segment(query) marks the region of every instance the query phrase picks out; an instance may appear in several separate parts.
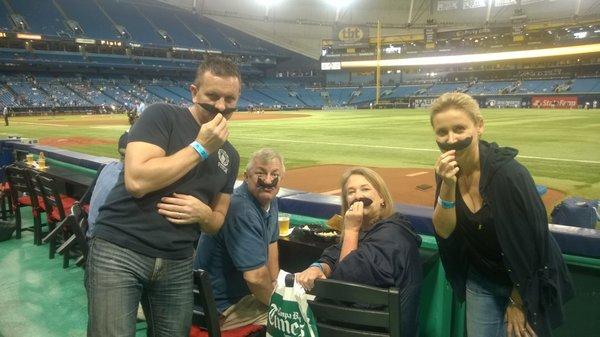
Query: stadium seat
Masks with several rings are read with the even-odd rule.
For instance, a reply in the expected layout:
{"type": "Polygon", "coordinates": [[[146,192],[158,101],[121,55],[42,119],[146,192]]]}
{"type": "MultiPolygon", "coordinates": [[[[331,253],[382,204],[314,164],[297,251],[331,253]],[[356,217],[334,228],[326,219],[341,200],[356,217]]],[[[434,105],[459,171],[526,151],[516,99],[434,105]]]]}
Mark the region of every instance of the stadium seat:
{"type": "Polygon", "coordinates": [[[399,290],[395,288],[385,289],[331,279],[317,279],[311,293],[317,297],[313,300],[309,300],[308,303],[315,317],[320,337],[355,337],[374,336],[383,337],[387,336],[394,337],[401,337],[400,310],[399,290]]]}
{"type": "Polygon", "coordinates": [[[14,164],[6,167],[5,172],[10,189],[10,194],[12,203],[12,207],[15,215],[16,231],[16,238],[20,240],[22,229],[21,207],[31,207],[34,223],[33,229],[34,237],[34,245],[41,245],[41,220],[40,213],[45,211],[45,205],[42,197],[36,194],[31,182],[30,176],[28,170],[18,164],[14,164]]]}
{"type": "Polygon", "coordinates": [[[195,308],[193,314],[193,325],[189,335],[191,337],[256,337],[264,335],[265,331],[265,327],[260,325],[249,325],[234,329],[224,331],[220,331],[219,318],[209,276],[206,271],[199,269],[193,271],[194,285],[194,304],[195,308]]]}
{"type": "Polygon", "coordinates": [[[0,216],[2,220],[7,220],[9,212],[12,215],[12,211],[10,195],[10,187],[8,183],[9,182],[5,182],[1,184],[0,185],[0,216]]]}
{"type": "MultiPolygon", "coordinates": [[[[77,200],[59,193],[54,179],[42,173],[38,173],[35,178],[41,192],[46,208],[46,212],[49,230],[49,234],[42,241],[50,243],[49,252],[49,258],[53,259],[56,252],[56,236],[58,231],[62,232],[63,242],[68,240],[70,235],[66,228],[62,226],[57,226],[57,224],[61,223],[71,212],[72,207],[77,200]]],[[[63,253],[63,265],[64,268],[68,267],[69,254],[68,250],[63,253]]]]}

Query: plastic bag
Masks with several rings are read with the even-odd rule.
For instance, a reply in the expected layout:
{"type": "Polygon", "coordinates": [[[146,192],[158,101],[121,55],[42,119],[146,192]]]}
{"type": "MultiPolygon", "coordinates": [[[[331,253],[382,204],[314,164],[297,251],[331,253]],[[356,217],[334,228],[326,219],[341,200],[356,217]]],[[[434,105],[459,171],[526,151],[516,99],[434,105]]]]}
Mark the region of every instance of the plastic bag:
{"type": "Polygon", "coordinates": [[[307,295],[302,287],[295,280],[294,274],[290,274],[282,270],[278,274],[277,286],[270,300],[266,337],[318,337],[318,333],[315,319],[308,305],[307,299],[313,295],[307,295]]]}

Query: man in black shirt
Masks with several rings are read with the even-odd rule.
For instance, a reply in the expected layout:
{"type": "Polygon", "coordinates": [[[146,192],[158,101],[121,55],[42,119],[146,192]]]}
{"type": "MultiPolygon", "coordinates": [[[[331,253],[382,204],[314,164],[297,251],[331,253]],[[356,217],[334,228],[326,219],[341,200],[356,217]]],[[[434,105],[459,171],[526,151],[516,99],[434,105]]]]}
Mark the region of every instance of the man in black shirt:
{"type": "Polygon", "coordinates": [[[216,233],[221,227],[228,208],[239,165],[239,154],[227,140],[229,134],[227,121],[233,113],[240,95],[241,79],[237,67],[230,60],[215,58],[206,61],[199,67],[195,82],[190,87],[194,106],[183,108],[163,103],[150,105],[130,131],[126,152],[124,170],[100,210],[86,268],[86,287],[88,295],[88,336],[135,336],[136,306],[141,299],[147,322],[149,336],[187,336],[191,325],[192,305],[192,265],[193,245],[199,230],[209,233],[216,233]]]}

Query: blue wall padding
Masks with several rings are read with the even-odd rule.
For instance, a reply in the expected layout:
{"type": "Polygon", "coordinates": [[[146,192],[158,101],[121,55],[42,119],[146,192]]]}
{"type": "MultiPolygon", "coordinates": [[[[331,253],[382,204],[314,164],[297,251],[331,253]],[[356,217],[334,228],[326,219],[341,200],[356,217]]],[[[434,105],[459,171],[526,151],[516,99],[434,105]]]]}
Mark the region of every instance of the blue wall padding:
{"type": "Polygon", "coordinates": [[[396,203],[396,210],[401,213],[408,217],[416,231],[421,234],[434,235],[432,219],[433,208],[428,206],[422,206],[396,203]]]}
{"type": "Polygon", "coordinates": [[[341,209],[339,196],[334,196],[311,193],[303,193],[301,194],[295,194],[279,198],[279,209],[284,212],[326,219],[328,219],[335,214],[339,214],[341,209]]]}
{"type": "Polygon", "coordinates": [[[600,231],[593,229],[574,227],[573,226],[557,225],[550,224],[549,226],[550,230],[560,247],[563,253],[568,254],[596,258],[600,258],[600,231]]]}

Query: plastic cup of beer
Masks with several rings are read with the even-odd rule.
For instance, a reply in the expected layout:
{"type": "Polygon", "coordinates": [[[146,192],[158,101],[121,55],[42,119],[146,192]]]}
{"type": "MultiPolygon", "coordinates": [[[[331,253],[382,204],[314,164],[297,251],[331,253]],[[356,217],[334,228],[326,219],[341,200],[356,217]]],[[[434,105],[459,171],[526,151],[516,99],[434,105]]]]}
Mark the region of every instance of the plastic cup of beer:
{"type": "Polygon", "coordinates": [[[27,154],[26,157],[26,164],[30,166],[33,166],[34,158],[33,154],[27,154]]]}
{"type": "Polygon", "coordinates": [[[280,236],[285,236],[289,234],[290,228],[290,215],[285,213],[279,213],[278,217],[279,231],[280,236]]]}

